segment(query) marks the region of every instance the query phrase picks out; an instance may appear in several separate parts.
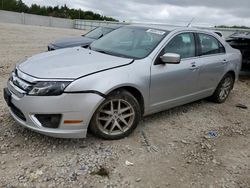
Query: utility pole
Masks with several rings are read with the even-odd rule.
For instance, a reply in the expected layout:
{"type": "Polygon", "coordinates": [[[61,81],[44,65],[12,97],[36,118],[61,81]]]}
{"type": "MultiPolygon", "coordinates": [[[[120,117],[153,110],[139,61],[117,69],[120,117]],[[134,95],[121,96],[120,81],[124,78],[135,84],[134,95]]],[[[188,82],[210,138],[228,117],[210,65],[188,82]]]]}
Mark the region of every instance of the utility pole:
{"type": "Polygon", "coordinates": [[[2,10],[3,8],[3,0],[2,1],[2,10]]]}
{"type": "Polygon", "coordinates": [[[80,13],[81,9],[79,9],[79,20],[80,18],[80,13]]]}

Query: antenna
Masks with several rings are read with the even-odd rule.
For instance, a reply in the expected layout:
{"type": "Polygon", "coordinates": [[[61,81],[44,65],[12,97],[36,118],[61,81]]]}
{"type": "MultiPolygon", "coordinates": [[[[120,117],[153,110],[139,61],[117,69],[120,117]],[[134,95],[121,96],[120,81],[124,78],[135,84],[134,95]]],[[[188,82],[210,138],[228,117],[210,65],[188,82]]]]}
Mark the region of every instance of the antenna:
{"type": "Polygon", "coordinates": [[[191,27],[190,26],[195,18],[193,17],[188,24],[187,27],[191,27]]]}

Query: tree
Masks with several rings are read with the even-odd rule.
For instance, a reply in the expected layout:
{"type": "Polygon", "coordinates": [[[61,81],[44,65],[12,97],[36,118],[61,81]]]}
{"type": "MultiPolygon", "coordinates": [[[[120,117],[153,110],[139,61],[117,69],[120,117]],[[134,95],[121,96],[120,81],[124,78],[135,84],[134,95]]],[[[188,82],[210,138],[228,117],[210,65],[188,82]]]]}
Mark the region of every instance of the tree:
{"type": "Polygon", "coordinates": [[[232,28],[245,29],[250,29],[250,27],[242,26],[236,26],[238,25],[230,26],[224,25],[221,25],[217,26],[214,27],[218,28],[232,28]]]}
{"type": "Polygon", "coordinates": [[[84,11],[80,9],[72,9],[68,8],[66,4],[63,6],[53,6],[55,7],[49,6],[41,6],[36,4],[32,4],[29,8],[24,2],[23,4],[22,0],[0,0],[1,1],[2,1],[1,4],[0,9],[5,10],[19,12],[23,12],[33,14],[49,16],[50,16],[73,19],[80,19],[98,20],[115,21],[119,21],[111,17],[109,17],[103,16],[97,13],[95,13],[91,11],[84,11]]]}

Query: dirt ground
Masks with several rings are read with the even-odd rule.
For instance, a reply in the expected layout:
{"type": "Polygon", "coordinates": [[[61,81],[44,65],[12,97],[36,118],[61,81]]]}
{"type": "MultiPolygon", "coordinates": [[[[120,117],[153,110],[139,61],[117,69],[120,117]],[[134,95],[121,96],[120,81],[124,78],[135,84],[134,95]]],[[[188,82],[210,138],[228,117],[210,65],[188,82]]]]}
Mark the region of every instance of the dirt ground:
{"type": "Polygon", "coordinates": [[[174,187],[199,187],[210,188],[223,187],[227,188],[240,187],[245,188],[250,186],[250,93],[250,76],[241,76],[230,96],[224,104],[216,104],[203,100],[143,118],[137,129],[127,138],[116,141],[105,141],[89,135],[86,139],[56,139],[38,134],[23,128],[13,121],[2,96],[2,92],[11,71],[17,62],[27,56],[46,51],[46,45],[53,40],[66,36],[78,36],[84,31],[69,29],[50,28],[35,26],[28,26],[0,23],[0,159],[0,187],[104,187],[108,188],[117,187],[174,187]],[[235,106],[240,103],[249,106],[247,110],[235,106]],[[215,134],[211,137],[210,131],[215,134]]]}

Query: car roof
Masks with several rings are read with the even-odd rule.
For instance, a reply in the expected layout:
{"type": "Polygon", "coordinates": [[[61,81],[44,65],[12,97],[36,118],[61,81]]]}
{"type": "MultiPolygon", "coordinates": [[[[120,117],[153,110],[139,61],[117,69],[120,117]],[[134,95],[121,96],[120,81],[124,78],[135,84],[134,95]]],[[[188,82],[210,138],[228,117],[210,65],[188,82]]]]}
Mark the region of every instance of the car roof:
{"type": "Polygon", "coordinates": [[[212,32],[209,30],[200,29],[192,27],[176,26],[169,25],[157,24],[132,24],[127,26],[138,27],[147,28],[156,29],[168,31],[170,32],[176,30],[183,31],[181,30],[199,31],[207,31],[212,32]]]}
{"type": "Polygon", "coordinates": [[[214,36],[218,36],[218,34],[215,34],[213,31],[213,30],[201,28],[179,26],[166,25],[160,24],[132,24],[127,26],[128,27],[139,27],[144,28],[155,29],[162,30],[170,32],[175,31],[179,32],[184,31],[203,32],[208,33],[214,36]]]}
{"type": "Polygon", "coordinates": [[[105,27],[114,29],[114,30],[119,28],[122,27],[135,27],[142,28],[155,29],[167,31],[169,32],[174,31],[189,31],[204,32],[209,33],[213,35],[220,36],[217,34],[215,34],[214,30],[209,29],[199,28],[184,26],[177,26],[162,24],[129,24],[125,25],[111,24],[113,25],[101,26],[99,27],[105,27]]]}
{"type": "Polygon", "coordinates": [[[117,29],[121,27],[123,25],[111,24],[110,25],[100,26],[99,27],[109,28],[113,29],[117,29]]]}
{"type": "Polygon", "coordinates": [[[157,29],[169,31],[171,31],[182,27],[176,26],[163,25],[157,24],[131,24],[131,26],[138,27],[148,28],[157,29]]]}

